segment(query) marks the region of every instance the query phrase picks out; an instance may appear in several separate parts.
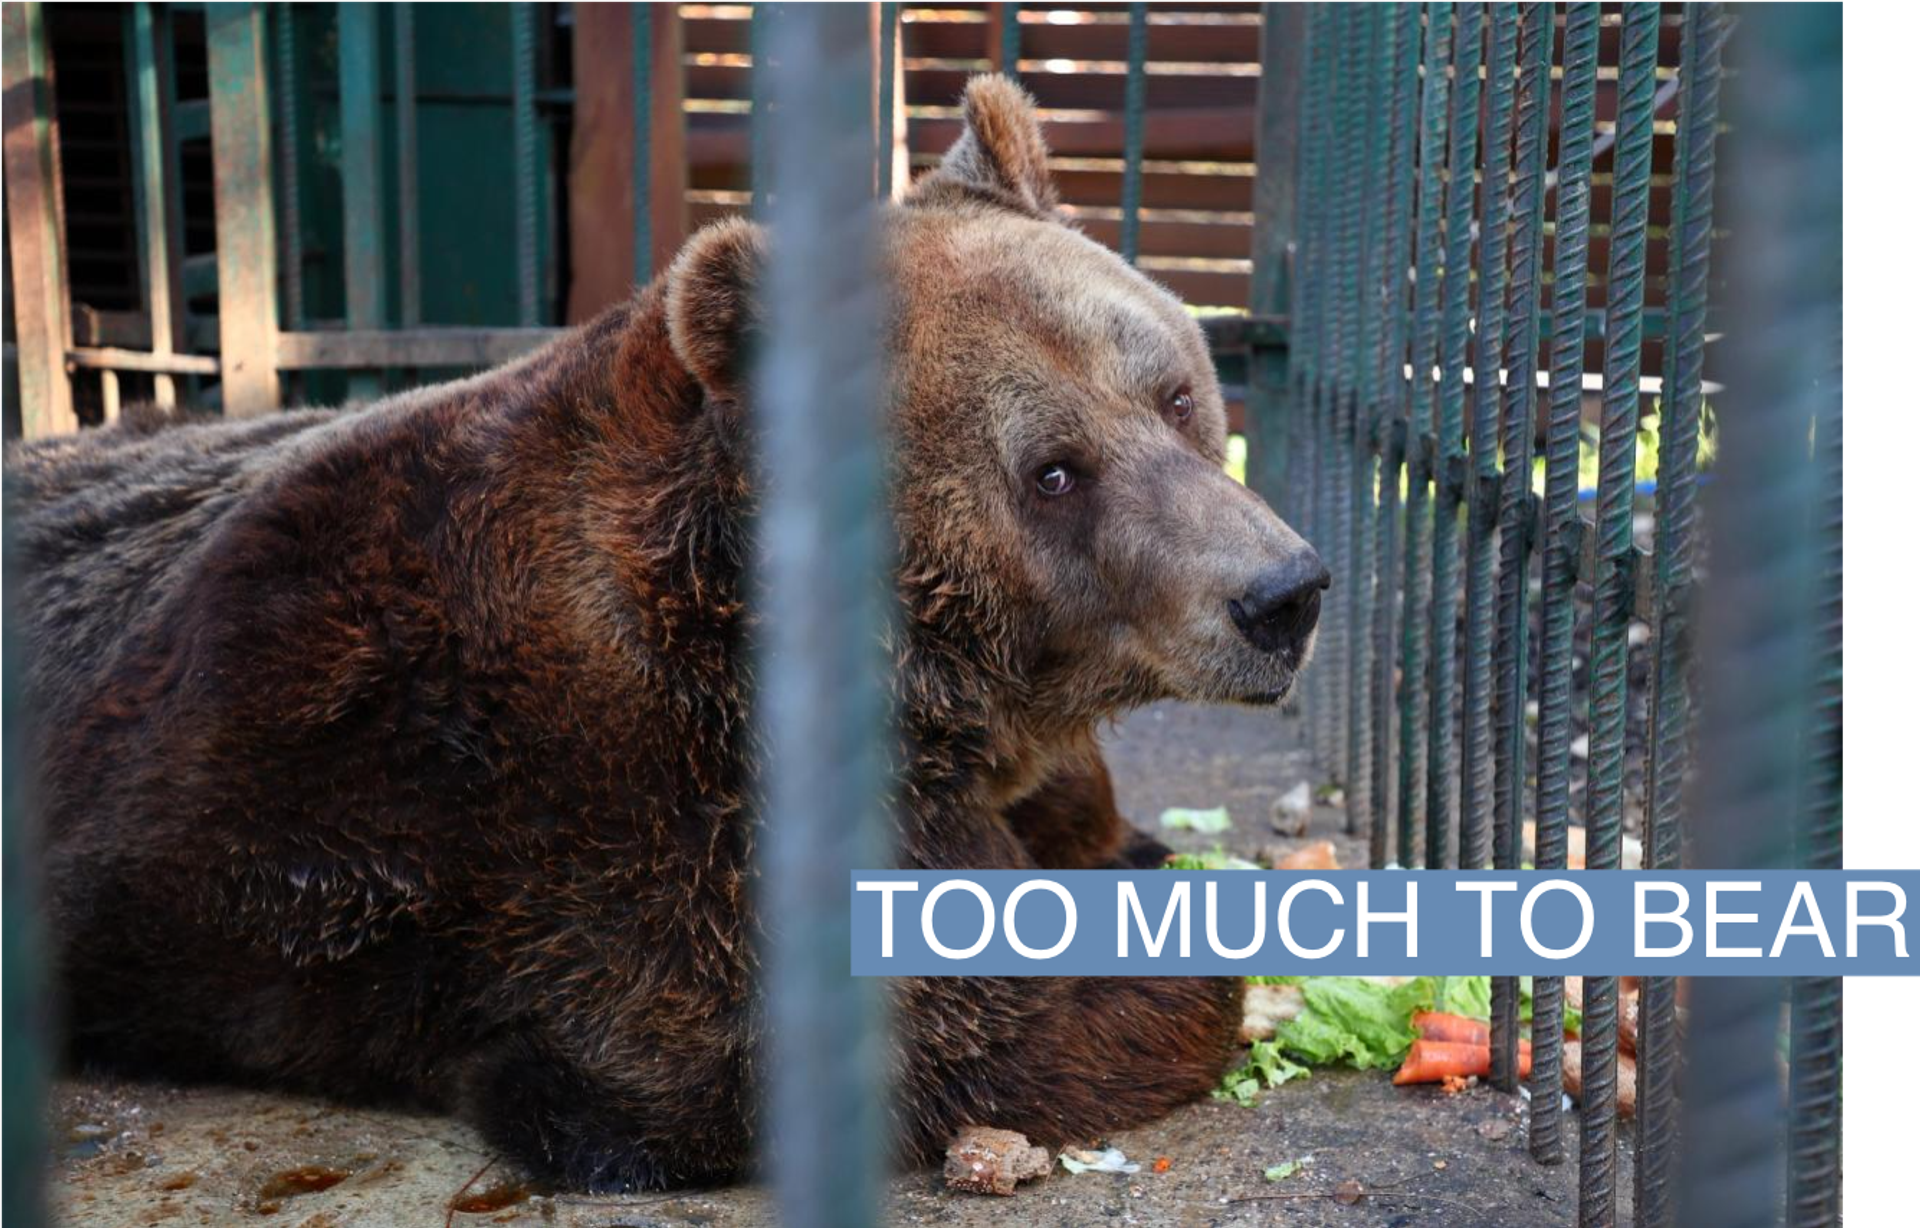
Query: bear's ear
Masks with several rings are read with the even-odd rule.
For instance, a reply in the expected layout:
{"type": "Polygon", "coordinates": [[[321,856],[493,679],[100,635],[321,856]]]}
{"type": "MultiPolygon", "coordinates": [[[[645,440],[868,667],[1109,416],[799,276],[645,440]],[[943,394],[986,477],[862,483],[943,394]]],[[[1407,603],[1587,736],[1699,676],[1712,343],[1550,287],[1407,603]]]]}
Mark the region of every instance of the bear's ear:
{"type": "Polygon", "coordinates": [[[1033,100],[1021,87],[1000,75],[982,75],[969,81],[963,101],[964,131],[937,168],[922,178],[907,195],[908,202],[933,202],[957,189],[966,194],[984,195],[1025,213],[1049,217],[1059,201],[1047,167],[1047,152],[1033,100]]]}
{"type": "Polygon", "coordinates": [[[672,264],[666,279],[666,310],[670,341],[676,355],[711,396],[738,401],[749,376],[752,349],[763,323],[759,297],[768,241],[761,227],[742,219],[728,219],[705,228],[690,239],[672,264]]]}

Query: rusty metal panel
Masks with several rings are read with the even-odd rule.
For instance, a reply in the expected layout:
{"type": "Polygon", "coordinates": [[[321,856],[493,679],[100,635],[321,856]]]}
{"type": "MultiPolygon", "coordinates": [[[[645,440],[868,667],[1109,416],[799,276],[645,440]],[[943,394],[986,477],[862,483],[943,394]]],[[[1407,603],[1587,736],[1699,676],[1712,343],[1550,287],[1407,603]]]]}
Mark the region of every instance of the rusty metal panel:
{"type": "Polygon", "coordinates": [[[12,273],[11,304],[14,314],[22,431],[27,439],[77,430],[65,360],[69,331],[68,294],[64,264],[57,139],[53,111],[53,78],[40,4],[4,5],[5,185],[12,273]]]}
{"type": "Polygon", "coordinates": [[[219,259],[221,381],[223,408],[230,417],[265,414],[280,406],[280,386],[275,354],[278,325],[273,177],[267,92],[265,9],[259,4],[219,3],[207,5],[206,27],[211,126],[213,137],[216,237],[219,259]]]}

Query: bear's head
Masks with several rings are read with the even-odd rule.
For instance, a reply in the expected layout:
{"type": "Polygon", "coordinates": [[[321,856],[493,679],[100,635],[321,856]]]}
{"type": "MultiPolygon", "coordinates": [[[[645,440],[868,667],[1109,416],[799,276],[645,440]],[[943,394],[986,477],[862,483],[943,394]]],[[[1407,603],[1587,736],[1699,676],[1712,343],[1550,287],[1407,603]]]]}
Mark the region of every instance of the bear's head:
{"type": "MultiPolygon", "coordinates": [[[[1037,719],[1088,720],[1160,698],[1273,704],[1289,690],[1309,654],[1328,573],[1311,547],[1224,469],[1228,429],[1224,404],[1202,331],[1175,297],[1059,216],[1037,115],[1027,95],[1002,77],[978,77],[968,86],[962,137],[885,217],[893,477],[900,574],[913,634],[932,638],[1018,688],[1037,719]]],[[[675,351],[714,401],[739,401],[766,239],[755,226],[734,221],[696,235],[667,277],[669,327],[675,351]]]]}

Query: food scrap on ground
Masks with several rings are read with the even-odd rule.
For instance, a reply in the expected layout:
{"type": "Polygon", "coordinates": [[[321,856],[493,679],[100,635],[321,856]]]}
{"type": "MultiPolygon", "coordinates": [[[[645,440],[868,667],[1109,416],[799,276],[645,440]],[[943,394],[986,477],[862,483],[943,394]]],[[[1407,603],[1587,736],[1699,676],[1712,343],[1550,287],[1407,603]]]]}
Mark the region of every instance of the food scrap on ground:
{"type": "MultiPolygon", "coordinates": [[[[1401,1066],[1392,1079],[1396,1086],[1444,1082],[1451,1078],[1487,1077],[1491,1071],[1491,1045],[1417,1039],[1412,1044],[1401,1066]]],[[[1531,1044],[1522,1039],[1519,1043],[1519,1072],[1522,1078],[1531,1074],[1531,1044]]]]}
{"type": "Polygon", "coordinates": [[[1271,1040],[1279,1024],[1297,1018],[1304,1008],[1305,1002],[1303,991],[1297,984],[1252,984],[1247,987],[1243,1004],[1243,1018],[1240,1035],[1243,1043],[1271,1040]]]}
{"type": "Polygon", "coordinates": [[[1275,831],[1284,836],[1297,837],[1305,834],[1311,815],[1312,803],[1310,787],[1307,782],[1302,781],[1293,788],[1276,798],[1271,808],[1270,821],[1275,831]]]}
{"type": "Polygon", "coordinates": [[[1064,1148],[1059,1157],[1061,1165],[1074,1175],[1090,1172],[1122,1174],[1139,1173],[1140,1165],[1127,1159],[1124,1153],[1117,1148],[1096,1149],[1064,1148]]]}
{"type": "Polygon", "coordinates": [[[1152,1166],[1152,1171],[1157,1174],[1161,1174],[1166,1172],[1171,1168],[1172,1162],[1171,1158],[1167,1156],[1158,1156],[1153,1162],[1152,1166]]]}
{"type": "Polygon", "coordinates": [[[945,1182],[948,1188],[968,1192],[1006,1196],[1012,1195],[1018,1182],[1044,1176],[1051,1170],[1051,1157],[1046,1149],[1032,1144],[1022,1133],[978,1126],[963,1129],[948,1147],[945,1168],[945,1182]]]}
{"type": "Polygon", "coordinates": [[[1274,869],[1299,871],[1312,870],[1334,870],[1340,868],[1334,845],[1329,840],[1321,840],[1290,850],[1277,846],[1267,851],[1267,858],[1274,869]]]}
{"type": "Polygon", "coordinates": [[[1170,808],[1162,812],[1160,819],[1161,828],[1168,830],[1189,830],[1204,834],[1219,834],[1230,829],[1233,825],[1228,811],[1224,806],[1211,809],[1170,808]]]}

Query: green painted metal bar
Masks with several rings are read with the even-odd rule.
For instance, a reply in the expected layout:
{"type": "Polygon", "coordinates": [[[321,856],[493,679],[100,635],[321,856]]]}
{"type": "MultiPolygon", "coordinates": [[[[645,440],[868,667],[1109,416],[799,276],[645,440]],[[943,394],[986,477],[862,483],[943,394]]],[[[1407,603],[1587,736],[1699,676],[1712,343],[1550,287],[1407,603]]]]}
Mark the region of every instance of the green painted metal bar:
{"type": "Polygon", "coordinates": [[[900,3],[887,2],[879,4],[879,44],[877,125],[876,129],[875,154],[877,172],[876,189],[878,197],[883,200],[891,199],[894,194],[895,121],[898,104],[900,29],[900,3]]]}
{"type": "Polygon", "coordinates": [[[1146,75],[1149,23],[1147,3],[1131,3],[1129,9],[1127,76],[1124,100],[1124,169],[1121,198],[1122,218],[1120,252],[1128,262],[1137,264],[1139,253],[1139,215],[1141,202],[1146,108],[1146,75]]]}
{"type": "Polygon", "coordinates": [[[1472,353],[1473,385],[1468,457],[1471,479],[1467,488],[1466,624],[1462,678],[1459,867],[1484,869],[1492,855],[1490,823],[1494,774],[1492,732],[1496,506],[1494,496],[1499,479],[1501,364],[1506,328],[1506,279],[1516,58],[1519,27],[1518,3],[1490,4],[1478,251],[1478,293],[1472,353]]]}
{"type": "MultiPolygon", "coordinates": [[[[1334,502],[1334,442],[1332,438],[1334,341],[1340,318],[1340,271],[1335,239],[1340,233],[1340,126],[1353,78],[1339,69],[1342,39],[1353,10],[1335,5],[1322,20],[1328,83],[1320,89],[1328,99],[1317,111],[1318,126],[1308,137],[1319,150],[1313,178],[1313,211],[1306,241],[1318,252],[1308,283],[1313,329],[1308,347],[1308,496],[1307,531],[1340,589],[1340,541],[1331,533],[1334,502]]],[[[1323,774],[1338,771],[1334,733],[1338,719],[1338,601],[1328,601],[1321,608],[1319,669],[1308,671],[1308,730],[1315,762],[1323,774]]]]}
{"type": "Polygon", "coordinates": [[[1015,80],[1019,78],[1019,63],[1022,40],[1020,26],[1020,5],[1015,3],[1003,3],[998,6],[998,35],[1001,72],[1008,77],[1015,80]]]}
{"type": "Polygon", "coordinates": [[[275,115],[274,141],[278,170],[277,195],[281,306],[287,326],[298,329],[305,323],[303,244],[298,164],[300,143],[299,106],[301,88],[295,27],[295,6],[290,3],[275,3],[272,23],[276,71],[273,92],[275,115]]]}
{"type": "MultiPolygon", "coordinates": [[[[1379,869],[1392,859],[1392,786],[1395,674],[1396,571],[1400,509],[1400,483],[1405,461],[1405,415],[1412,388],[1402,370],[1407,353],[1415,149],[1419,138],[1417,101],[1420,93],[1421,13],[1419,6],[1405,2],[1394,7],[1390,172],[1383,258],[1379,288],[1384,316],[1377,376],[1380,399],[1375,418],[1375,438],[1380,457],[1375,524],[1374,664],[1372,726],[1370,865],[1379,869]]],[[[1410,857],[1394,864],[1411,864],[1410,857]]]]}
{"type": "Polygon", "coordinates": [[[1345,604],[1348,622],[1347,681],[1346,811],[1349,834],[1370,831],[1373,808],[1374,660],[1375,509],[1377,465],[1374,447],[1381,419],[1379,355],[1383,330],[1382,251],[1392,135],[1392,82],[1395,30],[1388,6],[1375,6],[1363,12],[1368,48],[1364,109],[1365,160],[1361,178],[1359,268],[1354,290],[1358,320],[1352,347],[1353,385],[1346,435],[1348,455],[1350,589],[1345,604]]]}
{"type": "Polygon", "coordinates": [[[778,5],[757,2],[752,6],[749,21],[749,45],[753,71],[750,79],[751,109],[749,136],[751,207],[755,217],[763,217],[767,207],[770,155],[768,144],[771,132],[773,103],[765,86],[773,65],[769,30],[778,5]]]}
{"type": "MultiPolygon", "coordinates": [[[[1608,265],[1608,332],[1604,362],[1598,488],[1596,494],[1596,562],[1589,671],[1589,756],[1587,780],[1586,864],[1589,871],[1615,870],[1620,865],[1625,796],[1628,634],[1634,611],[1634,548],[1632,528],[1648,229],[1660,12],[1656,5],[1631,5],[1623,10],[1608,265]]],[[[1615,1156],[1618,1032],[1618,983],[1615,978],[1588,976],[1583,982],[1580,1220],[1584,1228],[1612,1224],[1615,1213],[1615,1156]]]]}
{"type": "MultiPolygon", "coordinates": [[[[388,327],[383,125],[381,121],[382,61],[378,31],[380,12],[371,3],[346,3],[338,9],[338,60],[340,111],[340,162],[347,324],[350,329],[365,331],[388,327]]],[[[385,390],[384,374],[378,370],[361,370],[349,377],[349,398],[374,399],[385,390]]]]}
{"type": "Polygon", "coordinates": [[[536,165],[537,121],[534,96],[537,86],[535,8],[531,3],[514,2],[510,10],[515,220],[515,248],[517,260],[518,323],[525,328],[541,323],[536,165]]]}
{"type": "Polygon", "coordinates": [[[8,300],[13,313],[23,435],[30,439],[77,430],[65,357],[71,334],[63,238],[58,150],[54,138],[54,81],[42,6],[35,2],[4,5],[4,38],[0,38],[8,116],[4,144],[7,227],[12,276],[8,300]]]}
{"type": "MultiPolygon", "coordinates": [[[[1538,870],[1565,868],[1571,785],[1572,683],[1577,545],[1581,380],[1586,334],[1586,281],[1589,247],[1600,5],[1595,2],[1567,5],[1563,42],[1547,424],[1545,447],[1544,529],[1541,535],[1542,577],[1535,860],[1538,870]]],[[[1563,1157],[1561,1124],[1563,979],[1557,976],[1534,978],[1533,1041],[1529,1134],[1530,1150],[1537,1161],[1557,1164],[1563,1157]]]]}
{"type": "MultiPolygon", "coordinates": [[[[645,286],[653,277],[652,199],[653,159],[652,141],[654,101],[653,65],[654,51],[652,14],[646,8],[631,9],[632,45],[633,131],[634,135],[632,201],[634,256],[634,281],[637,286],[645,286]]],[[[889,55],[895,45],[889,34],[897,17],[897,4],[882,4],[884,48],[889,55]]],[[[883,97],[890,98],[892,76],[890,68],[883,74],[883,97]]],[[[881,161],[883,176],[890,170],[890,160],[881,161]]],[[[882,115],[890,114],[890,103],[882,106],[882,115]]]]}
{"type": "Polygon", "coordinates": [[[1441,374],[1435,418],[1435,478],[1431,557],[1428,702],[1427,863],[1431,869],[1450,866],[1455,820],[1454,780],[1458,769],[1454,719],[1457,669],[1458,550],[1459,514],[1465,470],[1464,411],[1471,277],[1470,252],[1474,214],[1474,169],[1479,139],[1483,16],[1481,5],[1469,4],[1457,9],[1448,149],[1448,175],[1440,361],[1441,374]]]}
{"type": "MultiPolygon", "coordinates": [[[[1260,50],[1262,67],[1257,105],[1255,211],[1250,308],[1256,316],[1276,317],[1287,310],[1298,320],[1300,281],[1291,275],[1296,227],[1296,195],[1299,188],[1306,19],[1302,6],[1269,4],[1263,7],[1260,50]]],[[[1256,338],[1248,343],[1247,476],[1250,487],[1285,516],[1291,512],[1290,443],[1299,402],[1291,397],[1293,387],[1291,347],[1283,336],[1256,338]]]]}
{"type": "MultiPolygon", "coordinates": [[[[1432,532],[1430,485],[1432,474],[1431,426],[1435,396],[1433,371],[1438,359],[1437,319],[1442,281],[1442,222],[1445,187],[1444,166],[1451,81],[1447,71],[1452,58],[1454,5],[1436,2],[1426,6],[1427,38],[1423,75],[1410,401],[1408,418],[1407,487],[1404,551],[1399,750],[1399,809],[1401,829],[1401,865],[1411,868],[1419,863],[1416,837],[1427,814],[1426,706],[1421,702],[1427,678],[1427,620],[1432,532]]],[[[1445,845],[1435,849],[1430,842],[1424,851],[1427,865],[1445,864],[1445,845]]]]}
{"type": "MultiPolygon", "coordinates": [[[[1294,428],[1289,450],[1298,460],[1298,480],[1289,484],[1286,519],[1311,537],[1315,529],[1319,477],[1318,420],[1318,337],[1327,325],[1323,313],[1328,281],[1322,274],[1328,256],[1322,237],[1328,205],[1325,193],[1325,167],[1327,162],[1326,115],[1330,105],[1331,72],[1324,60],[1330,41],[1332,13],[1325,5],[1310,5],[1302,108],[1303,130],[1300,179],[1297,188],[1300,266],[1295,283],[1300,297],[1292,313],[1291,361],[1295,384],[1289,416],[1294,428]]],[[[1303,694],[1307,740],[1317,765],[1325,748],[1321,721],[1324,687],[1316,669],[1307,673],[1303,694]]]]}
{"type": "Polygon", "coordinates": [[[1351,435],[1360,292],[1359,261],[1364,186],[1362,179],[1365,109],[1369,95],[1366,11],[1345,5],[1336,9],[1335,50],[1339,66],[1332,120],[1333,203],[1331,224],[1332,264],[1329,280],[1334,312],[1322,363],[1319,448],[1322,480],[1313,539],[1334,580],[1326,598],[1318,641],[1318,668],[1322,676],[1322,719],[1326,742],[1320,765],[1324,773],[1345,787],[1351,780],[1348,697],[1351,611],[1358,584],[1352,552],[1351,435]]]}
{"type": "MultiPolygon", "coordinates": [[[[1820,495],[1815,505],[1812,548],[1818,552],[1817,606],[1812,612],[1812,708],[1804,743],[1805,764],[1796,843],[1796,863],[1808,869],[1840,869],[1843,864],[1843,425],[1837,350],[1833,352],[1835,379],[1821,382],[1813,411],[1814,461],[1820,495]]],[[[1790,988],[1791,1015],[1787,1221],[1791,1228],[1837,1223],[1841,1210],[1841,1126],[1842,980],[1836,977],[1795,979],[1790,988]]],[[[1822,23],[1808,34],[1818,38],[1807,65],[1816,105],[1813,115],[1837,148],[1840,139],[1837,82],[1840,65],[1836,28],[1822,23]]],[[[1840,241],[1838,178],[1831,194],[1809,211],[1840,241]]],[[[1835,331],[1825,328],[1810,334],[1821,350],[1835,347],[1835,331]]],[[[1829,313],[1838,310],[1838,284],[1825,287],[1829,313]]]]}
{"type": "MultiPolygon", "coordinates": [[[[1821,523],[1834,453],[1819,457],[1808,447],[1809,433],[1838,423],[1840,390],[1842,195],[1842,16],[1834,6],[1745,6],[1729,41],[1729,148],[1725,224],[1750,253],[1727,270],[1727,404],[1706,508],[1713,546],[1712,573],[1701,602],[1703,697],[1698,802],[1691,846],[1695,865],[1710,869],[1779,867],[1791,862],[1793,836],[1809,799],[1807,749],[1829,719],[1820,704],[1831,647],[1818,640],[1834,555],[1821,523]]],[[[1790,1175],[1786,1212],[1791,1222],[1815,1222],[1810,1213],[1836,1194],[1832,1126],[1827,1120],[1793,1121],[1791,1160],[1778,1066],[1780,984],[1768,978],[1701,978],[1692,983],[1683,1101],[1685,1148],[1676,1222],[1695,1228],[1756,1228],[1781,1222],[1781,1169],[1790,1175]]],[[[1815,1067],[1795,1073],[1801,1096],[1818,1089],[1823,1104],[1831,1072],[1815,1067]]],[[[1816,745],[1814,765],[1823,765],[1830,748],[1816,745]]],[[[1804,1044],[1795,1056],[1824,1065],[1804,1044]]]]}
{"type": "Polygon", "coordinates": [[[222,410],[231,417],[264,414],[279,408],[281,392],[276,357],[279,322],[276,287],[276,256],[272,146],[267,95],[265,8],[262,4],[213,4],[205,10],[211,133],[213,139],[216,239],[218,254],[222,410]]]}
{"type": "Polygon", "coordinates": [[[393,6],[393,34],[396,168],[399,182],[397,196],[401,327],[417,328],[421,321],[420,215],[418,165],[418,101],[414,4],[400,3],[393,6]]]}
{"type": "Polygon", "coordinates": [[[801,1228],[878,1223],[886,1159],[888,1046],[879,982],[846,975],[852,924],[846,883],[854,868],[892,863],[886,840],[890,734],[883,643],[892,601],[885,506],[877,230],[871,178],[872,124],[870,13],[864,6],[795,6],[776,17],[772,89],[782,101],[774,120],[772,251],[767,283],[770,342],[758,373],[756,410],[763,426],[756,483],[764,492],[756,562],[771,607],[781,611],[762,638],[756,720],[767,746],[766,809],[760,863],[781,870],[759,876],[761,915],[780,918],[765,952],[770,1079],[765,1150],[784,1223],[801,1228]]]}
{"type": "MultiPolygon", "coordinates": [[[[1695,494],[1708,294],[1708,268],[1713,226],[1712,198],[1724,12],[1717,3],[1690,6],[1683,19],[1679,106],[1669,224],[1669,312],[1662,383],[1655,538],[1656,611],[1648,802],[1643,835],[1646,869],[1663,870],[1680,868],[1683,806],[1692,739],[1692,592],[1696,559],[1695,494]]],[[[1672,977],[1643,978],[1637,1044],[1635,1219],[1643,1228],[1662,1228],[1675,1222],[1670,1181],[1675,1152],[1661,1141],[1675,1137],[1679,1127],[1676,1088],[1678,1069],[1677,986],[1672,977]]]]}
{"type": "MultiPolygon", "coordinates": [[[[1494,774],[1492,858],[1496,869],[1518,869],[1522,861],[1520,844],[1526,765],[1529,612],[1528,585],[1535,517],[1531,486],[1540,328],[1540,291],[1547,154],[1550,132],[1555,7],[1550,3],[1524,5],[1518,52],[1519,81],[1515,121],[1516,155],[1508,262],[1503,365],[1508,373],[1500,410],[1501,443],[1499,600],[1494,658],[1493,730],[1494,774]]],[[[1517,978],[1497,977],[1492,980],[1491,1080],[1499,1091],[1518,1090],[1519,985],[1517,978]]]]}
{"type": "MultiPolygon", "coordinates": [[[[163,94],[158,30],[152,5],[143,1],[128,8],[124,25],[128,35],[127,65],[131,79],[129,129],[134,167],[135,229],[142,296],[147,311],[150,352],[163,359],[176,354],[182,337],[178,322],[184,318],[174,274],[181,253],[172,245],[173,230],[168,217],[167,171],[172,147],[163,94]]],[[[155,404],[172,407],[178,396],[173,375],[155,372],[153,383],[155,404]]]]}

